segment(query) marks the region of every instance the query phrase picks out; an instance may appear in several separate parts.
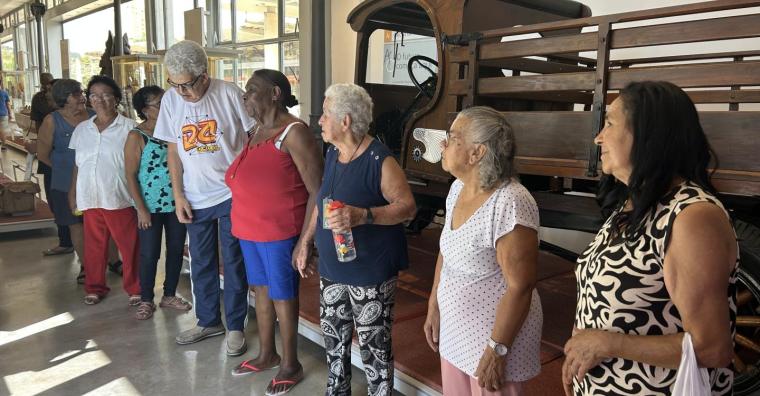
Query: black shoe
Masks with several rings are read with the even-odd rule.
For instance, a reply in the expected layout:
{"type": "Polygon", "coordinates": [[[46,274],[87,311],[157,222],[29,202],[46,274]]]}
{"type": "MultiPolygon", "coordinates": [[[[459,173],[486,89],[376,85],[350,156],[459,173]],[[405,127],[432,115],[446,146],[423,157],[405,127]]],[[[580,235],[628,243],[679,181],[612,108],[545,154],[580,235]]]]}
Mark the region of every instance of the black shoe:
{"type": "Polygon", "coordinates": [[[77,283],[80,284],[84,284],[85,282],[85,272],[83,267],[80,267],[80,271],[76,279],[77,283]]]}
{"type": "Polygon", "coordinates": [[[117,262],[107,264],[110,271],[119,275],[119,276],[123,276],[123,271],[122,266],[123,264],[121,260],[118,260],[117,262]]]}

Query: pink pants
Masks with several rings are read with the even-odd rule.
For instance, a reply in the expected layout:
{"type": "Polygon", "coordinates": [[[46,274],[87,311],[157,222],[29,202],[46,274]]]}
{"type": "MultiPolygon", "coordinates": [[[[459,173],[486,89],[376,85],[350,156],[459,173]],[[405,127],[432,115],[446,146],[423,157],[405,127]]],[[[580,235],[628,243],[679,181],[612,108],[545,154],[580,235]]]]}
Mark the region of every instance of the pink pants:
{"type": "Polygon", "coordinates": [[[500,390],[492,392],[480,387],[477,378],[470,376],[453,365],[441,357],[441,373],[442,379],[443,395],[460,396],[464,396],[468,395],[475,396],[519,396],[523,395],[523,382],[506,382],[500,390]]]}

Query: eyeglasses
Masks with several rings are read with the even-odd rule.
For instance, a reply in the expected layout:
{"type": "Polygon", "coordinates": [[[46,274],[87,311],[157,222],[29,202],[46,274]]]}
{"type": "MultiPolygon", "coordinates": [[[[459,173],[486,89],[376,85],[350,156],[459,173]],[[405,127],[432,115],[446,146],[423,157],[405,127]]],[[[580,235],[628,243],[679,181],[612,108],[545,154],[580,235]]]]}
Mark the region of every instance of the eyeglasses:
{"type": "Polygon", "coordinates": [[[197,82],[203,74],[204,73],[202,73],[197,76],[192,81],[184,83],[176,83],[172,81],[170,80],[172,79],[167,79],[167,83],[174,88],[179,90],[186,91],[192,89],[197,82]]]}
{"type": "Polygon", "coordinates": [[[88,98],[92,101],[104,101],[114,99],[115,97],[113,94],[109,93],[103,93],[101,94],[89,94],[88,98]]]}

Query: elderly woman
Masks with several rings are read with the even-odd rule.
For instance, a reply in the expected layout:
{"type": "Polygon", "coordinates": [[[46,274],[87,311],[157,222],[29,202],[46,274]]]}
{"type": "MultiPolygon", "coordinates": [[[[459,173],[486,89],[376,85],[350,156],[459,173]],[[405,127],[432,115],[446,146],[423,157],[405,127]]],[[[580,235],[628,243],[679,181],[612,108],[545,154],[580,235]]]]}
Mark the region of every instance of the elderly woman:
{"type": "Polygon", "coordinates": [[[283,394],[303,378],[303,369],[297,358],[298,298],[299,273],[293,265],[293,250],[304,249],[304,241],[313,239],[313,229],[304,229],[310,222],[307,216],[312,215],[321,181],[323,164],[321,153],[312,134],[304,122],[290,114],[287,108],[297,105],[287,78],[278,70],[261,69],[254,72],[246,84],[245,105],[248,112],[257,122],[257,127],[249,138],[247,146],[227,171],[226,182],[232,192],[232,234],[239,239],[245,263],[248,283],[256,296],[255,306],[259,337],[259,351],[257,357],[243,362],[232,371],[234,376],[280,367],[267,388],[266,394],[283,394]],[[283,352],[282,358],[277,354],[274,334],[275,318],[279,321],[283,352]]]}
{"type": "Polygon", "coordinates": [[[537,205],[528,191],[516,180],[513,162],[516,148],[513,131],[503,115],[489,107],[473,107],[460,112],[452,124],[444,144],[442,167],[456,178],[447,196],[445,224],[440,239],[440,250],[424,330],[429,346],[440,353],[443,393],[449,395],[523,395],[523,383],[540,372],[539,352],[542,323],[542,311],[539,297],[535,288],[537,263],[539,222],[537,205]]]}
{"type": "Polygon", "coordinates": [[[168,144],[168,161],[177,217],[188,228],[191,268],[197,325],[179,334],[174,341],[182,345],[194,343],[210,337],[226,334],[221,318],[220,296],[219,252],[221,247],[224,271],[224,308],[228,333],[226,339],[226,353],[230,356],[241,356],[247,348],[243,330],[248,309],[246,276],[239,241],[231,234],[231,191],[224,181],[225,172],[245,145],[246,133],[254,127],[255,121],[248,116],[242,97],[244,92],[233,83],[211,78],[208,74],[208,58],[203,48],[193,41],[181,41],[169,47],[164,58],[169,78],[167,82],[172,86],[163,96],[154,136],[168,144]]]}
{"type": "Polygon", "coordinates": [[[186,229],[185,225],[179,222],[176,215],[167,161],[167,150],[166,143],[153,137],[153,133],[160,108],[160,103],[164,90],[157,86],[147,86],[138,90],[133,97],[133,104],[138,116],[143,122],[130,131],[124,151],[127,186],[136,207],[140,250],[140,275],[141,301],[135,314],[135,319],[144,320],[151,318],[156,307],[153,301],[157,266],[161,253],[162,234],[166,233],[165,279],[163,286],[163,296],[159,305],[163,308],[170,308],[186,311],[192,308],[191,304],[180,297],[176,296],[176,291],[182,266],[186,229]]]}
{"type": "Polygon", "coordinates": [[[109,292],[105,276],[109,237],[113,238],[123,259],[123,286],[129,297],[128,302],[131,307],[140,304],[140,288],[138,278],[138,251],[137,218],[127,186],[125,174],[124,147],[129,133],[135,126],[135,122],[119,114],[116,109],[122,98],[122,91],[111,77],[95,76],[88,82],[87,93],[96,115],[80,124],[74,129],[68,148],[75,150],[75,162],[69,195],[71,211],[81,211],[84,215],[84,232],[85,304],[91,305],[99,303],[109,292]]]}
{"type": "Polygon", "coordinates": [[[733,375],[728,365],[732,362],[736,312],[735,277],[738,259],[736,238],[727,213],[717,198],[708,173],[711,152],[694,105],[684,91],[668,82],[636,82],[625,87],[607,111],[605,126],[594,141],[600,146],[603,173],[614,178],[614,187],[607,190],[615,205],[615,209],[590,245],[579,258],[576,270],[578,298],[573,336],[565,346],[566,359],[563,365],[563,378],[567,395],[628,394],[669,395],[681,358],[684,333],[690,333],[698,364],[709,369],[712,395],[727,395],[732,393],[733,375]]]}
{"type": "MultiPolygon", "coordinates": [[[[324,174],[315,212],[311,219],[310,229],[316,228],[316,245],[319,251],[320,295],[320,317],[326,348],[328,367],[327,395],[345,395],[351,393],[351,345],[354,325],[358,333],[370,395],[388,395],[393,391],[394,369],[391,337],[394,297],[398,272],[408,267],[407,246],[402,222],[411,219],[415,212],[415,203],[404,173],[386,146],[368,135],[373,103],[367,92],[361,87],[351,84],[335,84],[327,89],[323,106],[323,114],[319,121],[324,141],[333,145],[327,151],[324,174]],[[333,240],[333,231],[341,232],[352,231],[357,252],[356,258],[349,262],[339,262],[333,240]],[[328,199],[343,202],[345,207],[324,212],[324,204],[328,199]],[[323,227],[325,215],[328,228],[323,227]]],[[[301,249],[296,256],[296,266],[303,270],[307,268],[308,249],[301,249]]]]}
{"type": "MultiPolygon", "coordinates": [[[[68,228],[75,249],[81,263],[84,259],[82,218],[73,214],[69,207],[68,194],[75,165],[75,151],[69,148],[70,141],[74,130],[77,125],[87,120],[96,113],[85,108],[86,100],[79,82],[69,79],[56,80],[51,90],[52,97],[58,109],[46,115],[38,129],[37,157],[39,161],[51,168],[50,175],[50,191],[48,195],[48,202],[58,226],[68,228]]],[[[78,283],[83,283],[85,275],[84,268],[80,263],[80,272],[77,278],[78,283]]]]}

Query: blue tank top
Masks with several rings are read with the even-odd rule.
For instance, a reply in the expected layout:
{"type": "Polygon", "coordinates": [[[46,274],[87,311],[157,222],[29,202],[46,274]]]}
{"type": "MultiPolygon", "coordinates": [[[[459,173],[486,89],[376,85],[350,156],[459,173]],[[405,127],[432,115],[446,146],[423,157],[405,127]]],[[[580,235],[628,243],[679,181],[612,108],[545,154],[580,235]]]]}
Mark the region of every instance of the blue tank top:
{"type": "MultiPolygon", "coordinates": [[[[58,111],[51,112],[54,122],[54,126],[52,146],[50,157],[52,165],[51,182],[51,188],[58,191],[67,192],[69,191],[75,163],[75,151],[69,148],[70,139],[76,126],[70,125],[58,111]]],[[[88,115],[90,118],[96,114],[93,110],[87,109],[88,115]]]]}
{"type": "Polygon", "coordinates": [[[389,149],[377,140],[373,140],[363,154],[349,163],[343,164],[337,161],[339,151],[333,146],[327,150],[323,180],[318,196],[317,205],[319,212],[315,240],[319,253],[319,271],[321,276],[333,281],[353,286],[366,286],[377,285],[397,275],[399,271],[408,268],[408,257],[406,237],[403,224],[393,225],[362,225],[352,228],[358,258],[352,261],[344,263],[337,261],[331,230],[322,228],[323,221],[322,204],[324,198],[329,197],[352,206],[363,208],[383,206],[388,204],[381,192],[382,165],[385,158],[392,155],[389,149]]]}
{"type": "Polygon", "coordinates": [[[152,213],[168,213],[173,212],[175,208],[170,177],[167,160],[167,147],[166,143],[147,135],[137,127],[132,130],[140,133],[145,143],[140,160],[140,165],[138,173],[138,180],[141,187],[143,198],[148,210],[152,213]]]}

